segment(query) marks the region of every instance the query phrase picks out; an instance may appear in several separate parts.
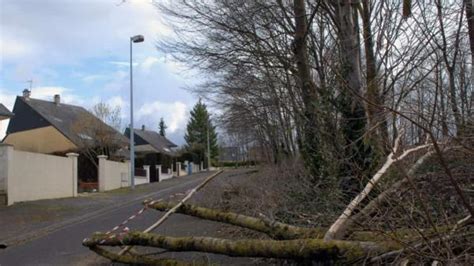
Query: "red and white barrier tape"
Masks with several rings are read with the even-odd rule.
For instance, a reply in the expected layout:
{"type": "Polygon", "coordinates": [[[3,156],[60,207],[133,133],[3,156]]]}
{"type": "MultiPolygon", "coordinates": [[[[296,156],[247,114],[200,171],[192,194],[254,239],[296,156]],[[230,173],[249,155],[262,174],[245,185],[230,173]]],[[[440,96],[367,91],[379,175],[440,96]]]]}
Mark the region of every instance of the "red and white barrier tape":
{"type": "MultiPolygon", "coordinates": [[[[116,234],[111,234],[114,232],[126,225],[126,224],[140,215],[145,212],[145,211],[148,207],[148,205],[152,205],[155,203],[163,200],[163,198],[157,200],[153,200],[149,202],[145,202],[145,206],[136,213],[132,215],[121,223],[105,233],[108,237],[104,239],[100,242],[100,244],[104,244],[106,240],[116,237],[116,234]]],[[[189,190],[184,193],[176,193],[172,195],[169,196],[170,199],[179,196],[187,195],[192,190],[189,190]]],[[[124,227],[121,233],[117,235],[120,237],[123,234],[128,233],[130,229],[128,227],[124,227]]]]}

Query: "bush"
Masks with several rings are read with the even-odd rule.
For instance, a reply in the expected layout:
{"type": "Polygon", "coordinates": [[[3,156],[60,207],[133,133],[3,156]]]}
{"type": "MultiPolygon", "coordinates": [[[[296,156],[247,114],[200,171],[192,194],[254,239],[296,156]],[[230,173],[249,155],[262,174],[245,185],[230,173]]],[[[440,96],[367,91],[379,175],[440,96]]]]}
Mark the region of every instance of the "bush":
{"type": "MultiPolygon", "coordinates": [[[[217,163],[218,166],[223,167],[233,167],[235,168],[243,166],[254,166],[258,165],[258,162],[254,161],[241,161],[237,162],[231,161],[221,161],[217,163]]],[[[214,163],[213,161],[213,165],[217,165],[214,163]]]]}

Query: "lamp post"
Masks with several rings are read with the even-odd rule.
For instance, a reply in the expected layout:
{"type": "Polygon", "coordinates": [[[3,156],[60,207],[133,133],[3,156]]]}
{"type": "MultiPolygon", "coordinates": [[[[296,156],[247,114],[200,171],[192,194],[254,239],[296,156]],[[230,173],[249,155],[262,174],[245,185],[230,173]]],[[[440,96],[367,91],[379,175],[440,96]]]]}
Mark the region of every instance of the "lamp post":
{"type": "Polygon", "coordinates": [[[210,134],[209,130],[210,126],[210,117],[208,118],[207,131],[207,156],[208,164],[207,171],[210,171],[211,161],[210,162],[211,157],[210,150],[210,134]]]}
{"type": "Polygon", "coordinates": [[[134,136],[134,131],[133,108],[133,77],[132,54],[132,44],[135,43],[143,42],[145,38],[141,35],[135,35],[137,36],[130,37],[130,164],[131,172],[130,170],[131,188],[134,189],[135,187],[134,175],[135,167],[135,157],[134,136]]]}

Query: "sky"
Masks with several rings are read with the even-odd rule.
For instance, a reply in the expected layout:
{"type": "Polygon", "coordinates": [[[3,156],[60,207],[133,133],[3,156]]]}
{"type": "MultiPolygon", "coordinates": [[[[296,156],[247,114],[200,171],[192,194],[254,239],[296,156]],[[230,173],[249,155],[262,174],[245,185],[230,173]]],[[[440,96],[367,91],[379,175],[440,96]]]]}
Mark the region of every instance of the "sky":
{"type": "MultiPolygon", "coordinates": [[[[11,110],[16,96],[21,94],[22,90],[31,86],[27,81],[32,80],[32,98],[51,100],[55,94],[60,94],[62,102],[82,106],[88,109],[99,102],[121,107],[123,128],[129,124],[129,37],[139,34],[145,35],[145,42],[133,44],[135,129],[144,124],[147,128],[157,130],[160,118],[163,117],[168,127],[166,136],[179,145],[184,143],[183,135],[190,110],[198,98],[182,88],[192,86],[196,81],[196,75],[191,73],[184,67],[156,49],[156,41],[173,35],[173,30],[163,24],[163,18],[149,0],[63,0],[0,0],[0,101],[11,110]]],[[[0,125],[0,139],[4,136],[8,121],[2,121],[0,125]]]]}

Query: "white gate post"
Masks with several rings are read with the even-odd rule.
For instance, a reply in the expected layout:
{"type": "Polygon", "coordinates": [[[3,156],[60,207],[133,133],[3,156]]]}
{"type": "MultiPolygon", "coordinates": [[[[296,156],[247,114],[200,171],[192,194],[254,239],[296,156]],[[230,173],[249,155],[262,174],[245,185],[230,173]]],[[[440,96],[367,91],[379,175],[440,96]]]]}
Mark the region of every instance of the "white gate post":
{"type": "Polygon", "coordinates": [[[143,165],[144,170],[145,168],[146,173],[147,183],[150,183],[150,165],[143,165]]]}
{"type": "Polygon", "coordinates": [[[79,154],[75,153],[67,153],[66,156],[71,159],[72,163],[72,197],[77,197],[78,191],[78,158],[79,154]]]}
{"type": "Polygon", "coordinates": [[[158,182],[160,182],[162,177],[161,165],[156,165],[156,167],[158,174],[158,182]]]}
{"type": "Polygon", "coordinates": [[[177,169],[177,176],[179,177],[181,173],[181,162],[177,162],[176,165],[177,163],[176,167],[177,169]]]}
{"type": "Polygon", "coordinates": [[[99,159],[98,166],[98,188],[100,192],[105,191],[106,189],[106,176],[105,167],[106,159],[109,157],[105,155],[100,155],[96,157],[99,159]]]}

